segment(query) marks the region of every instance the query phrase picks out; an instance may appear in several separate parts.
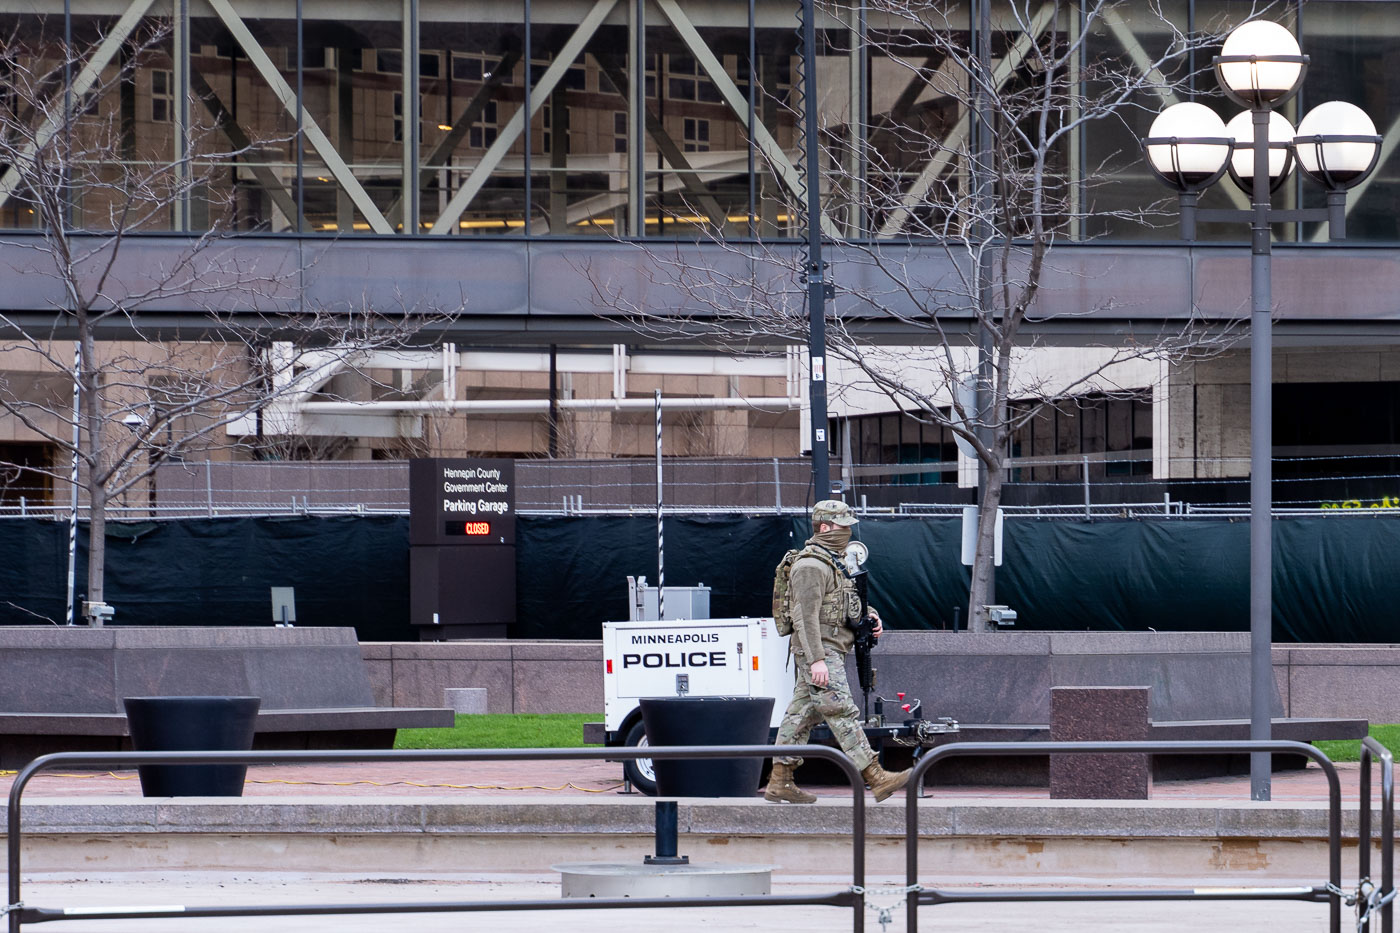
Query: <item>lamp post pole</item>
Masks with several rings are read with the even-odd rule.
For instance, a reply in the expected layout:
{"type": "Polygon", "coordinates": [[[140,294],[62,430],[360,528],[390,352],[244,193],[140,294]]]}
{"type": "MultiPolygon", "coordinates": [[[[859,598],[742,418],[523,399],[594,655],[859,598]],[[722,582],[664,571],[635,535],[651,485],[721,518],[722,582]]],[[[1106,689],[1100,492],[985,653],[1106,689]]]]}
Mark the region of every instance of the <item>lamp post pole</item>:
{"type": "Polygon", "coordinates": [[[802,280],[806,283],[809,339],[809,401],[814,501],[826,498],[832,493],[830,484],[826,371],[825,304],[835,290],[828,280],[822,250],[820,188],[820,159],[816,72],[815,0],[801,0],[802,89],[803,105],[806,230],[806,254],[802,280]]]}
{"type": "MultiPolygon", "coordinates": [[[[1143,145],[1152,172],[1178,192],[1183,238],[1194,240],[1196,222],[1249,222],[1251,228],[1250,403],[1250,739],[1270,740],[1274,683],[1272,667],[1272,347],[1271,224],[1277,222],[1326,222],[1332,239],[1344,239],[1346,190],[1360,183],[1374,170],[1382,142],[1370,118],[1352,104],[1333,100],[1315,107],[1294,130],[1287,120],[1273,112],[1300,87],[1308,62],[1290,31],[1275,23],[1256,19],[1240,26],[1226,40],[1215,64],[1223,92],[1233,101],[1247,108],[1227,125],[1210,109],[1194,101],[1172,105],[1158,115],[1143,145]],[[1327,209],[1272,209],[1271,190],[1287,177],[1295,161],[1303,172],[1327,191],[1327,209]],[[1197,208],[1199,195],[1228,171],[1252,199],[1249,211],[1197,208]],[[1283,156],[1275,165],[1274,149],[1283,156]]],[[[1255,801],[1271,799],[1271,755],[1251,753],[1251,796],[1255,801]]]]}
{"type": "MultiPolygon", "coordinates": [[[[1251,708],[1250,740],[1270,740],[1273,690],[1272,653],[1272,539],[1271,535],[1272,483],[1272,320],[1269,144],[1270,108],[1257,104],[1252,108],[1253,150],[1251,265],[1251,407],[1250,556],[1251,708]]],[[[1262,802],[1271,799],[1271,754],[1251,752],[1251,799],[1262,802]]]]}

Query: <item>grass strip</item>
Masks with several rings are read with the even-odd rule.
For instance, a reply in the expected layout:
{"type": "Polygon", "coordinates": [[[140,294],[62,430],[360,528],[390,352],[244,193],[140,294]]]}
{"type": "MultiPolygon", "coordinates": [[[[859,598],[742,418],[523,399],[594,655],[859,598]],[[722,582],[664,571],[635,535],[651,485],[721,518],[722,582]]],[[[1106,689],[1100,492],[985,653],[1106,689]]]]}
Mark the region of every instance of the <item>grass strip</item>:
{"type": "MultiPolygon", "coordinates": [[[[1360,748],[1361,744],[1359,740],[1338,740],[1336,741],[1319,741],[1312,743],[1334,762],[1354,762],[1360,760],[1360,748]]],[[[1371,724],[1369,734],[1392,752],[1396,757],[1400,759],[1400,724],[1371,724]]]]}
{"type": "Polygon", "coordinates": [[[602,714],[570,713],[566,714],[503,714],[457,715],[452,728],[399,729],[394,745],[395,749],[452,749],[601,747],[596,745],[585,746],[583,739],[583,724],[589,722],[603,722],[602,714]]]}

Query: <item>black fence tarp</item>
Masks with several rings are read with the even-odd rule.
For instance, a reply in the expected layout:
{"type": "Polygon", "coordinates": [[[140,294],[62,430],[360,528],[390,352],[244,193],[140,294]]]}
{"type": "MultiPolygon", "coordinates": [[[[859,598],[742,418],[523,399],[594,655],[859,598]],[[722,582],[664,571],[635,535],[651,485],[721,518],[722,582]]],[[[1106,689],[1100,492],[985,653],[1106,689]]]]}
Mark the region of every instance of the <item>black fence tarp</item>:
{"type": "MultiPolygon", "coordinates": [[[[117,607],[117,625],[230,625],[271,624],[270,586],[295,586],[299,625],[352,625],[364,641],[416,639],[407,619],[409,581],[407,517],[204,518],[109,526],[107,600],[117,607]]],[[[1024,519],[1006,522],[1005,564],[997,572],[997,598],[1018,611],[1017,629],[1090,630],[1248,630],[1248,523],[1226,521],[1060,521],[1024,519]]],[[[1275,638],[1281,642],[1400,642],[1400,575],[1389,564],[1400,551],[1400,514],[1280,519],[1274,525],[1275,638]]],[[[593,516],[585,517],[522,517],[518,525],[516,638],[597,638],[601,621],[627,618],[626,575],[656,577],[655,522],[650,517],[593,516]]],[[[772,516],[668,517],[665,524],[667,584],[711,586],[711,611],[716,616],[767,615],[773,567],[787,548],[801,545],[809,527],[802,518],[772,516]]],[[[969,571],[959,563],[959,519],[871,517],[858,526],[871,551],[871,598],[892,628],[951,628],[955,610],[965,614],[969,571]]],[[[62,521],[0,520],[0,624],[60,623],[64,619],[67,527],[62,521]]],[[[78,592],[86,588],[86,526],[79,529],[78,592]]]]}
{"type": "MultiPolygon", "coordinates": [[[[116,608],[115,625],[256,625],[272,623],[270,586],[294,586],[298,624],[354,626],[362,640],[393,640],[414,637],[407,624],[408,566],[408,517],[293,517],[191,519],[136,523],[108,523],[105,599],[116,608]]],[[[19,519],[0,521],[0,624],[62,623],[66,616],[67,523],[19,519]]],[[[87,525],[79,524],[75,586],[81,600],[87,581],[87,525]]]]}
{"type": "MultiPolygon", "coordinates": [[[[517,527],[517,622],[514,635],[524,638],[598,638],[600,622],[628,618],[626,576],[645,576],[653,587],[657,580],[657,543],[655,518],[601,516],[581,518],[522,517],[517,527]]],[[[793,542],[793,520],[779,516],[668,517],[664,524],[666,583],[678,586],[709,585],[712,617],[764,616],[770,612],[773,567],[793,542]]]]}

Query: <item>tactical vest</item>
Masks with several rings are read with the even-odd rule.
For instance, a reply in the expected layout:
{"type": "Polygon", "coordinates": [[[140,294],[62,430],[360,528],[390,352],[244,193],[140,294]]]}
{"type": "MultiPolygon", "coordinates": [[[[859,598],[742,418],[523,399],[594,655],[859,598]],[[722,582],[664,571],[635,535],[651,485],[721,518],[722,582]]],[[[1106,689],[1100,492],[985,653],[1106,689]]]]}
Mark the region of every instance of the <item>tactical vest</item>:
{"type": "Polygon", "coordinates": [[[792,563],[804,558],[814,558],[825,564],[833,571],[835,586],[828,586],[823,594],[820,608],[819,627],[822,640],[835,646],[843,653],[848,652],[854,641],[855,634],[852,626],[859,618],[860,600],[853,580],[842,563],[828,550],[818,545],[808,545],[798,552],[792,563]]]}

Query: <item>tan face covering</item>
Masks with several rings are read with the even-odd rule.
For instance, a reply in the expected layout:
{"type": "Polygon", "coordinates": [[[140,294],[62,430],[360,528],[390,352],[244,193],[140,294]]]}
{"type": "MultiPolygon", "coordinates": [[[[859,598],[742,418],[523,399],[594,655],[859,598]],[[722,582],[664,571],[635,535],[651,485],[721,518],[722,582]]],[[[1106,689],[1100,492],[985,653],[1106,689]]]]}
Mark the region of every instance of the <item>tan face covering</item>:
{"type": "Polygon", "coordinates": [[[836,526],[828,531],[815,533],[811,539],[818,544],[840,554],[845,550],[851,538],[851,530],[849,526],[836,526]]]}

